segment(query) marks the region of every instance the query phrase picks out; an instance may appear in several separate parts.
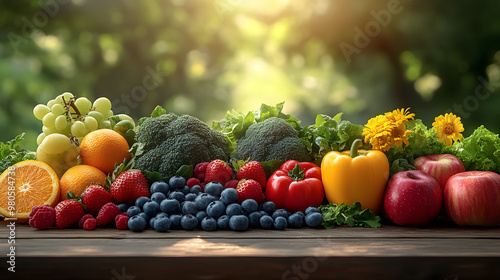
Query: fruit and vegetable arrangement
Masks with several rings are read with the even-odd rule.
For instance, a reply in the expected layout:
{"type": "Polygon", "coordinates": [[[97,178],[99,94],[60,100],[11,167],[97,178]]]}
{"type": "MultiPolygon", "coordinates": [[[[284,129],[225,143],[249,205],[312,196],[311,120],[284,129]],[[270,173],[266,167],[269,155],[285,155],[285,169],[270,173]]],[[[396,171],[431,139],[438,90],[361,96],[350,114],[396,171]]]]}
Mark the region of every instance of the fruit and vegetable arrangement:
{"type": "Polygon", "coordinates": [[[177,115],[157,106],[150,115],[135,121],[126,114],[114,114],[110,100],[103,96],[94,101],[65,92],[47,103],[34,106],[33,115],[43,124],[35,152],[20,148],[24,133],[0,146],[0,214],[6,219],[27,223],[36,229],[59,228],[82,228],[86,230],[107,227],[138,232],[149,228],[160,232],[175,230],[223,230],[244,231],[249,229],[332,228],[343,225],[378,228],[385,222],[405,226],[423,226],[435,220],[438,215],[446,215],[459,226],[498,226],[500,221],[500,139],[498,135],[480,125],[467,139],[462,136],[464,129],[459,117],[450,113],[436,117],[430,129],[408,109],[398,109],[372,118],[362,125],[342,119],[342,113],[332,116],[318,114],[314,124],[303,126],[300,120],[283,112],[284,102],[273,106],[265,105],[246,113],[231,111],[222,119],[209,125],[192,115],[177,115]]]}

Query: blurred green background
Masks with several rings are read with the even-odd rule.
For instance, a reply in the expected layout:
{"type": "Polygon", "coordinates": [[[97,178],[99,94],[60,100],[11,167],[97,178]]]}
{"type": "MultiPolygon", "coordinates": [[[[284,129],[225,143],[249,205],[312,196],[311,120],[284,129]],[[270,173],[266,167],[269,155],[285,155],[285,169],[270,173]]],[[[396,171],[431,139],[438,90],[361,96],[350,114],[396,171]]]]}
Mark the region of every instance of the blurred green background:
{"type": "Polygon", "coordinates": [[[115,114],[126,113],[137,119],[150,113],[158,103],[174,113],[195,115],[208,123],[223,118],[227,110],[250,111],[264,103],[272,105],[285,100],[285,110],[310,125],[318,113],[332,115],[344,111],[344,118],[363,125],[369,118],[397,108],[408,107],[430,127],[436,115],[452,111],[462,117],[467,136],[481,123],[496,133],[500,132],[499,112],[500,98],[500,2],[493,0],[474,1],[346,0],[171,0],[125,1],[44,0],[40,1],[0,1],[0,141],[7,141],[22,132],[28,133],[25,147],[35,150],[36,137],[41,131],[41,122],[32,117],[32,109],[37,103],[44,103],[66,91],[92,99],[105,95],[112,101],[115,114]]]}

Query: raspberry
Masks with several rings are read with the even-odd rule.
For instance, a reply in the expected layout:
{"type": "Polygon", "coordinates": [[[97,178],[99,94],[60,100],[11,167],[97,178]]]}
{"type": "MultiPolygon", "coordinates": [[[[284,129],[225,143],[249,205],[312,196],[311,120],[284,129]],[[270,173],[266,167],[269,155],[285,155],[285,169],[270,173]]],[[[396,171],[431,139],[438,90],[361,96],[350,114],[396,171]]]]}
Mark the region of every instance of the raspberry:
{"type": "Polygon", "coordinates": [[[86,219],[86,220],[83,225],[83,229],[88,230],[92,230],[96,228],[97,223],[96,219],[95,219],[93,217],[86,219]]]}
{"type": "Polygon", "coordinates": [[[200,185],[201,183],[199,179],[195,178],[189,178],[186,183],[186,185],[190,188],[194,186],[195,185],[200,185]]]}
{"type": "Polygon", "coordinates": [[[128,229],[128,223],[129,217],[125,216],[127,215],[120,215],[122,214],[115,216],[115,220],[116,228],[121,230],[126,229],[128,229]]]}
{"type": "Polygon", "coordinates": [[[81,228],[83,228],[83,226],[86,220],[90,218],[94,218],[91,214],[87,214],[83,216],[82,216],[79,221],[78,223],[78,227],[81,228]]]}
{"type": "Polygon", "coordinates": [[[234,179],[229,181],[224,185],[224,189],[229,188],[237,189],[236,188],[239,182],[239,180],[234,179]]]}
{"type": "Polygon", "coordinates": [[[120,212],[120,210],[118,206],[111,202],[106,204],[99,210],[99,213],[96,219],[97,220],[97,224],[100,228],[112,222],[115,218],[120,212]]]}
{"type": "Polygon", "coordinates": [[[56,214],[54,208],[51,207],[47,205],[42,205],[44,206],[34,206],[31,211],[29,217],[29,225],[34,228],[41,229],[46,229],[51,227],[54,225],[56,218],[56,214]]]}

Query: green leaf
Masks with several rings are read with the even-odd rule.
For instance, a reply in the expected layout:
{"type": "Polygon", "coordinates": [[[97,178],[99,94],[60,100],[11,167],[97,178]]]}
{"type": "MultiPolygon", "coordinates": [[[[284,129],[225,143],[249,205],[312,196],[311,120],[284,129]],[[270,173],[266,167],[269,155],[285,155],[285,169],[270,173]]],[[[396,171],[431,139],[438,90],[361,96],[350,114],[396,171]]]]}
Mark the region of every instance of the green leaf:
{"type": "Polygon", "coordinates": [[[0,142],[0,174],[8,168],[13,165],[19,162],[26,160],[35,160],[35,153],[21,148],[20,145],[24,138],[25,133],[22,133],[18,135],[13,139],[6,142],[7,143],[0,142]]]}
{"type": "Polygon", "coordinates": [[[338,225],[347,225],[351,227],[355,226],[362,227],[368,227],[377,228],[381,226],[380,221],[380,217],[375,215],[370,209],[366,209],[362,210],[361,204],[359,202],[355,202],[353,205],[349,206],[343,203],[339,205],[332,203],[325,205],[320,206],[319,209],[323,216],[323,226],[326,228],[332,228],[338,225]]]}
{"type": "Polygon", "coordinates": [[[177,171],[175,174],[176,175],[183,177],[187,180],[192,177],[193,173],[194,167],[193,165],[182,165],[177,171]]]}

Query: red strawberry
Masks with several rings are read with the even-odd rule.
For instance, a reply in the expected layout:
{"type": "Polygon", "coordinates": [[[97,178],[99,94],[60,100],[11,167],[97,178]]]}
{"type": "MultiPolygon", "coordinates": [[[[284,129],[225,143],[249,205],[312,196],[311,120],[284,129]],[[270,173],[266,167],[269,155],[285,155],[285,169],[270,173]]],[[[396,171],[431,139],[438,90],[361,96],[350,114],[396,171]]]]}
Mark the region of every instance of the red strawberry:
{"type": "Polygon", "coordinates": [[[238,185],[239,181],[235,179],[233,179],[229,181],[224,185],[224,189],[229,188],[231,188],[236,189],[237,185],[238,185]]]}
{"type": "Polygon", "coordinates": [[[121,230],[124,229],[128,229],[128,223],[129,217],[125,215],[120,215],[122,214],[115,216],[115,222],[116,228],[121,230]]]}
{"type": "Polygon", "coordinates": [[[260,184],[256,181],[252,179],[244,179],[239,182],[237,187],[236,188],[236,189],[238,193],[238,198],[237,202],[240,203],[247,199],[253,199],[259,204],[264,202],[264,196],[260,184]]]}
{"type": "Polygon", "coordinates": [[[147,180],[143,173],[139,171],[127,171],[120,174],[117,178],[111,185],[110,192],[114,200],[118,203],[126,203],[130,205],[134,204],[136,199],[142,196],[150,197],[149,185],[147,180]]]}
{"type": "Polygon", "coordinates": [[[208,182],[216,181],[222,184],[223,185],[227,182],[232,178],[232,169],[231,167],[227,165],[227,163],[223,161],[218,159],[211,162],[207,165],[205,176],[205,183],[210,183],[208,182]]]}
{"type": "Polygon", "coordinates": [[[85,215],[81,217],[78,223],[78,227],[81,228],[83,228],[83,226],[86,220],[92,218],[94,218],[94,216],[90,214],[85,214],[85,215]]]}
{"type": "Polygon", "coordinates": [[[56,218],[56,214],[54,208],[48,205],[45,205],[41,206],[34,206],[31,211],[29,215],[29,225],[34,228],[41,229],[46,229],[53,226],[55,222],[56,218]]]}
{"type": "Polygon", "coordinates": [[[205,179],[206,169],[209,163],[210,162],[204,162],[196,165],[194,169],[194,176],[200,180],[200,182],[204,182],[205,179]]]}
{"type": "Polygon", "coordinates": [[[201,183],[199,179],[195,178],[189,178],[186,183],[186,185],[190,188],[194,186],[195,185],[200,185],[201,183]]]}
{"type": "Polygon", "coordinates": [[[57,204],[55,208],[56,216],[56,228],[66,228],[76,224],[85,213],[84,208],[81,203],[75,200],[63,200],[57,204]]]}
{"type": "Polygon", "coordinates": [[[92,185],[87,187],[82,195],[82,202],[86,207],[86,211],[94,216],[98,216],[97,215],[102,206],[108,203],[113,201],[113,196],[103,187],[99,185],[92,185]]]}
{"type": "Polygon", "coordinates": [[[92,217],[88,219],[84,222],[83,227],[83,229],[88,230],[92,230],[96,228],[97,222],[95,218],[92,217]]]}
{"type": "Polygon", "coordinates": [[[238,171],[237,174],[237,178],[238,180],[247,179],[252,179],[258,182],[263,190],[265,190],[266,185],[267,181],[266,175],[263,167],[259,162],[255,161],[248,161],[250,162],[246,162],[238,171]]]}
{"type": "Polygon", "coordinates": [[[102,227],[114,221],[115,217],[120,214],[120,210],[118,206],[111,202],[105,204],[100,210],[96,218],[97,222],[98,227],[102,227]]]}

